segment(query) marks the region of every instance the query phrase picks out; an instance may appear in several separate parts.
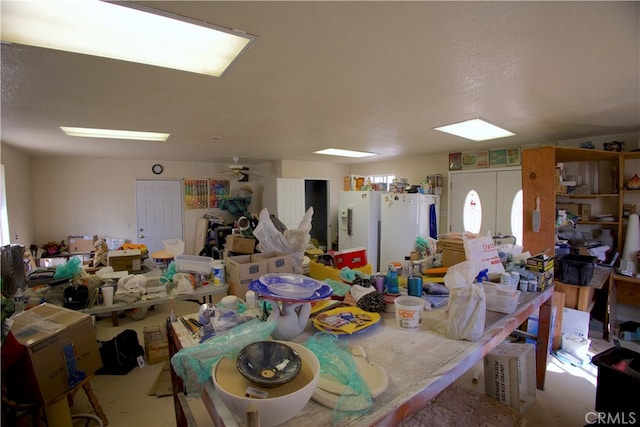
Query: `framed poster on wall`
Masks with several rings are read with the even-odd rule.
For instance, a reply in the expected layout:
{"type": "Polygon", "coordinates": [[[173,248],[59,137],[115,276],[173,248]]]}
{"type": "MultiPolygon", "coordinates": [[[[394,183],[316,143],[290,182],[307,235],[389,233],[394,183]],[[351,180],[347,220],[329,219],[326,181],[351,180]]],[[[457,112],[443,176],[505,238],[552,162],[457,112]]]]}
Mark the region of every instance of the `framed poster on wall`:
{"type": "Polygon", "coordinates": [[[475,168],[477,164],[477,156],[476,152],[464,152],[466,153],[462,153],[462,167],[463,169],[470,168],[475,168]]]}
{"type": "Polygon", "coordinates": [[[507,148],[506,153],[506,165],[509,166],[516,166],[520,165],[521,161],[521,157],[520,148],[518,147],[516,148],[507,148]]]}
{"type": "Polygon", "coordinates": [[[461,157],[461,153],[450,153],[449,156],[449,170],[459,170],[462,168],[461,157]]]}
{"type": "Polygon", "coordinates": [[[489,153],[489,161],[490,167],[502,167],[506,165],[506,149],[502,149],[498,150],[490,150],[489,153]]]}
{"type": "Polygon", "coordinates": [[[477,167],[480,168],[484,168],[489,167],[489,152],[487,151],[481,151],[477,152],[477,167]]]}

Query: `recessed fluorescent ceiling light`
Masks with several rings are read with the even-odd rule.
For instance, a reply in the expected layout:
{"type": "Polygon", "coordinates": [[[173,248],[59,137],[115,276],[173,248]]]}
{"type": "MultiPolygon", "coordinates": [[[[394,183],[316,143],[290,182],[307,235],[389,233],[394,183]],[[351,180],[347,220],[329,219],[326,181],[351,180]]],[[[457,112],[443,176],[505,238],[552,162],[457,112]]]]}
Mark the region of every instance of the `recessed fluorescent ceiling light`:
{"type": "Polygon", "coordinates": [[[364,152],[355,151],[339,149],[331,148],[326,149],[314,152],[314,153],[319,154],[339,156],[348,157],[358,158],[372,156],[377,155],[376,153],[364,152]]]}
{"type": "Polygon", "coordinates": [[[78,1],[2,1],[1,41],[92,55],[221,77],[230,66],[255,40],[254,36],[137,5],[116,3],[94,0],[78,1]]]}
{"type": "Polygon", "coordinates": [[[72,127],[67,127],[61,126],[61,128],[68,136],[97,138],[118,139],[138,140],[149,141],[166,141],[171,134],[166,133],[146,132],[103,129],[72,127]]]}
{"type": "Polygon", "coordinates": [[[511,136],[516,134],[489,123],[480,119],[473,119],[462,122],[434,128],[436,130],[448,133],[476,141],[481,141],[511,136]]]}

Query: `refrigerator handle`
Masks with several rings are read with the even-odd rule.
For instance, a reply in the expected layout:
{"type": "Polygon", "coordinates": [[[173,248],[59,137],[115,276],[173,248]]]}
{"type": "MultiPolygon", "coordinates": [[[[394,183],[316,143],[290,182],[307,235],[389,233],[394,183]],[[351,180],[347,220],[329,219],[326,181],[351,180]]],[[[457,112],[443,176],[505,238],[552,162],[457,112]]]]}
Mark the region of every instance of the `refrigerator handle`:
{"type": "Polygon", "coordinates": [[[353,207],[349,207],[347,210],[347,235],[349,236],[353,236],[353,207]]]}

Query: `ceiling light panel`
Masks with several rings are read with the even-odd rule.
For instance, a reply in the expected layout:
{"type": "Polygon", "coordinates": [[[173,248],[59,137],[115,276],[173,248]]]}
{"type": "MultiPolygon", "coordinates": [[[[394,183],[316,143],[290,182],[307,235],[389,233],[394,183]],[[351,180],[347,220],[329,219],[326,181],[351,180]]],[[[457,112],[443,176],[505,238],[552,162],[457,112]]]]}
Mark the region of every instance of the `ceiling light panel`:
{"type": "Polygon", "coordinates": [[[143,132],[141,131],[132,131],[92,128],[70,127],[61,126],[61,129],[69,136],[114,139],[141,140],[146,141],[166,141],[170,135],[169,133],[143,132]]]}
{"type": "Polygon", "coordinates": [[[98,56],[221,77],[232,64],[255,40],[254,36],[136,5],[114,3],[95,0],[79,1],[16,1],[2,2],[2,41],[98,56]]]}
{"type": "Polygon", "coordinates": [[[347,150],[331,148],[313,152],[316,154],[330,155],[346,157],[359,158],[373,156],[377,155],[376,153],[364,152],[347,150]]]}
{"type": "Polygon", "coordinates": [[[444,132],[458,136],[475,141],[482,141],[506,137],[515,135],[515,134],[485,121],[481,119],[473,119],[466,121],[444,126],[433,128],[436,130],[444,132]]]}

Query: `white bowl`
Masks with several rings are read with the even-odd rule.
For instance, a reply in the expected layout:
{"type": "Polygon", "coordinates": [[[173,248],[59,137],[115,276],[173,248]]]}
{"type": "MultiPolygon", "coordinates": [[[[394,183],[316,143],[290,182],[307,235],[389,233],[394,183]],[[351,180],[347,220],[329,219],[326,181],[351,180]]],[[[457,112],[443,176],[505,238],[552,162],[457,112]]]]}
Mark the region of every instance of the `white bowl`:
{"type": "Polygon", "coordinates": [[[257,406],[261,427],[268,427],[282,424],[297,415],[304,407],[310,399],[316,388],[320,373],[320,362],[314,353],[302,345],[286,341],[280,341],[295,350],[302,359],[302,368],[298,376],[290,382],[276,388],[266,388],[260,387],[244,378],[237,370],[235,359],[223,358],[212,368],[212,380],[215,388],[220,398],[234,415],[242,421],[246,420],[246,410],[251,405],[257,406]],[[270,393],[266,398],[254,398],[245,396],[245,391],[248,386],[261,392],[270,393]]]}

